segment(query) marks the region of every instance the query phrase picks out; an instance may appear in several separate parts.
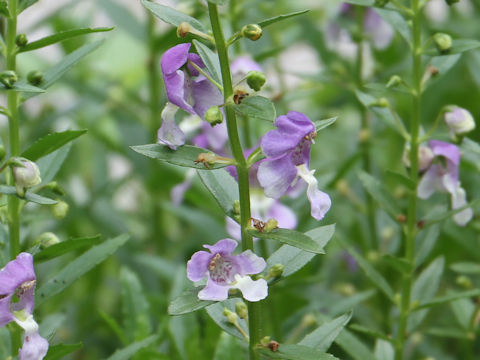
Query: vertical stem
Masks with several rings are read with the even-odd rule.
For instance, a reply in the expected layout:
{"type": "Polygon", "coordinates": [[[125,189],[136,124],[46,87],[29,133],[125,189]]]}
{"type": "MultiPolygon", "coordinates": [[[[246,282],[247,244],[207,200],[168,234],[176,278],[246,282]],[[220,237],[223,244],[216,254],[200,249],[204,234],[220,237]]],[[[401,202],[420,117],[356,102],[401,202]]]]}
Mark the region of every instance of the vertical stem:
{"type": "MultiPolygon", "coordinates": [[[[364,172],[371,174],[372,172],[370,153],[370,127],[369,125],[367,109],[358,101],[359,108],[361,116],[360,143],[363,165],[364,172]]],[[[363,85],[363,78],[362,74],[363,66],[363,31],[364,23],[365,7],[361,6],[356,6],[356,29],[358,38],[356,60],[356,84],[358,89],[361,89],[363,85]]],[[[369,235],[366,240],[365,245],[369,248],[376,244],[377,236],[376,227],[375,204],[373,197],[366,191],[367,213],[369,231],[369,235]]]]}
{"type": "MultiPolygon", "coordinates": [[[[233,94],[233,90],[228,55],[223,32],[221,26],[216,4],[208,3],[209,14],[221,69],[224,93],[226,122],[230,145],[234,157],[237,163],[238,182],[240,199],[240,206],[242,249],[245,250],[249,249],[253,251],[253,239],[247,232],[247,228],[251,217],[250,205],[249,184],[248,170],[239,137],[236,118],[234,110],[231,105],[228,105],[229,99],[233,94]]],[[[262,331],[260,323],[260,302],[248,302],[250,347],[249,348],[250,360],[256,360],[260,358],[255,351],[255,345],[259,343],[262,331]]]]}
{"type": "MultiPolygon", "coordinates": [[[[413,13],[412,22],[413,44],[412,55],[413,77],[413,83],[414,91],[412,103],[412,112],[410,128],[411,141],[410,160],[411,165],[410,172],[410,179],[418,186],[418,147],[421,110],[421,74],[422,70],[421,66],[421,42],[420,11],[419,0],[412,0],[411,5],[413,13]]],[[[399,323],[395,353],[395,360],[402,360],[405,342],[407,337],[407,333],[408,318],[411,304],[410,303],[411,292],[413,277],[413,271],[404,273],[402,281],[402,288],[399,323]]],[[[405,257],[412,265],[414,261],[414,249],[417,230],[416,226],[417,208],[417,196],[416,191],[410,193],[408,201],[407,224],[405,238],[405,257]]]]}
{"type": "MultiPolygon", "coordinates": [[[[9,122],[9,132],[10,156],[20,156],[20,150],[19,122],[18,115],[18,93],[10,89],[7,93],[7,99],[8,109],[10,113],[9,122]]],[[[11,16],[7,19],[6,60],[7,70],[16,71],[16,49],[17,13],[17,0],[9,0],[8,4],[11,16]]],[[[12,196],[8,196],[8,203],[9,234],[10,240],[10,256],[13,260],[20,251],[20,233],[19,210],[19,198],[12,196]]],[[[8,178],[8,185],[14,185],[13,173],[8,178]]]]}

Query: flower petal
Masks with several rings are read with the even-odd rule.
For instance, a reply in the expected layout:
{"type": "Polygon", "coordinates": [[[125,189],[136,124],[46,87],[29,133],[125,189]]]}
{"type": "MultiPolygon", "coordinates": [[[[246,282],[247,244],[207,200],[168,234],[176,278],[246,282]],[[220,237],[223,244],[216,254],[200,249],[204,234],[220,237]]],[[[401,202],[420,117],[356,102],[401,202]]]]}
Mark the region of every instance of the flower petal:
{"type": "Polygon", "coordinates": [[[291,160],[291,155],[288,154],[274,160],[267,159],[261,162],[258,169],[257,177],[260,184],[264,189],[266,196],[274,198],[280,198],[288,189],[295,179],[297,174],[297,171],[291,160]]]}
{"type": "Polygon", "coordinates": [[[226,238],[228,239],[223,239],[218,241],[216,244],[212,245],[204,245],[205,248],[209,249],[212,254],[220,253],[225,255],[226,254],[230,254],[234,251],[238,244],[235,240],[230,239],[226,238]]]}
{"type": "Polygon", "coordinates": [[[227,216],[226,219],[226,229],[229,236],[234,239],[240,241],[241,239],[241,228],[239,224],[236,221],[231,218],[227,216]]]}
{"type": "Polygon", "coordinates": [[[48,351],[49,345],[48,341],[42,337],[40,335],[37,331],[36,333],[29,335],[25,335],[23,346],[19,351],[19,360],[42,360],[46,355],[48,351]]]}
{"type": "Polygon", "coordinates": [[[185,135],[175,121],[175,114],[178,109],[178,107],[170,103],[167,103],[161,114],[162,120],[162,124],[160,128],[157,133],[157,138],[158,142],[163,144],[167,146],[172,150],[176,150],[178,146],[181,146],[185,144],[185,135]]]}
{"type": "Polygon", "coordinates": [[[205,287],[198,294],[198,298],[201,300],[207,300],[220,301],[228,299],[228,292],[231,286],[224,286],[216,284],[213,280],[209,278],[205,287]]]}
{"type": "Polygon", "coordinates": [[[189,52],[191,45],[190,43],[184,43],[175,46],[166,51],[163,55],[161,59],[161,66],[164,77],[167,75],[174,73],[184,65],[187,61],[189,52]]]}
{"type": "Polygon", "coordinates": [[[439,178],[437,174],[438,172],[438,165],[432,165],[423,176],[418,185],[417,190],[417,196],[422,199],[426,199],[430,197],[440,185],[439,178]]]}
{"type": "Polygon", "coordinates": [[[187,102],[190,89],[190,80],[186,79],[186,76],[184,72],[180,70],[178,70],[172,74],[164,75],[164,82],[168,99],[171,103],[176,105],[183,109],[191,114],[195,115],[196,114],[192,106],[187,102]]]}
{"type": "Polygon", "coordinates": [[[297,225],[297,218],[294,212],[288,207],[283,204],[279,201],[275,201],[270,208],[267,213],[267,219],[273,218],[277,220],[279,227],[289,229],[294,229],[297,225]]]}
{"type": "Polygon", "coordinates": [[[198,80],[193,80],[191,85],[192,89],[193,108],[195,112],[199,116],[203,119],[206,112],[210,107],[215,106],[221,105],[224,101],[223,96],[219,89],[214,85],[206,78],[203,78],[198,80]]]}
{"type": "Polygon", "coordinates": [[[317,188],[318,184],[317,179],[313,176],[314,170],[311,171],[307,169],[306,164],[301,165],[297,166],[298,174],[307,184],[307,197],[311,205],[311,216],[317,220],[321,220],[329,210],[331,206],[331,200],[328,194],[321,191],[317,188]]]}
{"type": "Polygon", "coordinates": [[[267,283],[265,279],[252,280],[249,276],[245,276],[235,275],[236,284],[232,286],[238,289],[242,292],[243,297],[248,301],[254,302],[259,301],[266,298],[268,294],[268,287],[267,283]]]}
{"type": "MultiPolygon", "coordinates": [[[[451,197],[452,209],[457,209],[462,207],[467,204],[466,199],[466,194],[464,189],[458,186],[456,190],[451,197]]],[[[460,226],[464,226],[472,219],[473,215],[473,210],[470,208],[468,208],[454,215],[453,218],[456,224],[460,226]]]]}
{"type": "Polygon", "coordinates": [[[257,274],[264,270],[266,266],[266,263],[264,259],[260,257],[255,254],[250,250],[246,250],[240,254],[235,257],[235,259],[240,268],[238,273],[242,276],[248,274],[257,274]]]}
{"type": "Polygon", "coordinates": [[[191,259],[187,263],[187,277],[192,281],[198,281],[202,279],[207,275],[208,267],[210,261],[213,255],[211,253],[204,251],[198,251],[192,255],[191,259]]]}

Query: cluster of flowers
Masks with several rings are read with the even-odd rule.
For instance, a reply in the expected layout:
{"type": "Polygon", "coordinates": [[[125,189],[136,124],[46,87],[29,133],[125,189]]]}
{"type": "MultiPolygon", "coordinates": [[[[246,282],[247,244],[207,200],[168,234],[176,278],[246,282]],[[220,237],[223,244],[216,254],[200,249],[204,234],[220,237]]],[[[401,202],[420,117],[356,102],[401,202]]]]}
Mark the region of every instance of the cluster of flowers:
{"type": "MultiPolygon", "coordinates": [[[[263,220],[274,217],[281,227],[294,228],[297,222],[295,214],[277,200],[284,195],[297,195],[306,185],[306,193],[311,206],[311,216],[318,220],[323,218],[331,206],[330,196],[319,190],[313,170],[309,170],[310,148],[316,136],[315,126],[309,118],[300,112],[291,111],[286,115],[279,116],[274,123],[275,129],[268,132],[260,141],[260,147],[265,157],[250,168],[250,176],[253,189],[252,206],[252,214],[263,220]],[[259,192],[263,187],[264,195],[259,192]]],[[[199,56],[190,52],[191,44],[185,43],[173,47],[163,54],[161,64],[167,95],[169,101],[162,113],[162,125],[158,132],[158,143],[165,145],[174,150],[185,144],[187,136],[183,130],[201,129],[201,133],[191,139],[194,145],[214,150],[218,155],[227,155],[226,144],[228,138],[225,123],[210,124],[205,117],[208,110],[213,107],[222,107],[223,99],[221,88],[212,82],[205,65],[199,56]],[[175,114],[179,107],[195,117],[179,124],[175,122],[175,114]],[[196,125],[191,127],[193,121],[196,125]]],[[[231,255],[238,243],[230,239],[223,239],[213,246],[205,245],[211,252],[201,251],[194,254],[188,264],[188,278],[195,282],[208,278],[206,287],[199,294],[199,298],[206,300],[226,300],[230,288],[238,288],[248,301],[257,301],[267,297],[267,283],[264,279],[253,280],[247,275],[257,274],[265,270],[266,262],[248,250],[238,255],[231,255]]],[[[232,63],[231,67],[234,83],[243,86],[242,81],[250,71],[261,71],[260,66],[247,57],[241,57],[232,63]]],[[[189,174],[186,182],[174,188],[174,202],[179,203],[194,176],[189,174]]],[[[239,239],[239,226],[231,218],[227,223],[227,228],[232,237],[239,239]]],[[[229,171],[235,178],[236,172],[233,167],[229,171]]],[[[248,149],[246,155],[254,150],[248,149]]]]}

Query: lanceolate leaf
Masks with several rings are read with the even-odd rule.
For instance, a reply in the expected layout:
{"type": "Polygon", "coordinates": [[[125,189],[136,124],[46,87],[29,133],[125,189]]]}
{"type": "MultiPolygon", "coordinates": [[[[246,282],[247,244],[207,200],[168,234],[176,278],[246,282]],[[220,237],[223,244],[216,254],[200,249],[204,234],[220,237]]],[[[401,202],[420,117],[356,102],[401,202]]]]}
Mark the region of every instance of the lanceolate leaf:
{"type": "MultiPolygon", "coordinates": [[[[224,307],[235,313],[235,304],[241,299],[235,298],[231,298],[221,302],[217,302],[207,307],[206,310],[209,315],[223,330],[232,335],[240,339],[244,340],[243,336],[237,328],[228,322],[224,314],[224,307]]],[[[243,319],[238,319],[238,322],[241,328],[248,334],[248,327],[246,323],[243,319]]]]}
{"type": "Polygon", "coordinates": [[[177,27],[183,22],[187,22],[194,28],[202,32],[207,32],[206,28],[197,20],[185,14],[167,6],[162,5],[146,0],[142,0],[143,6],[152,12],[152,13],[163,21],[177,27]]]}
{"type": "Polygon", "coordinates": [[[386,9],[376,8],[375,11],[401,35],[407,42],[409,45],[411,42],[411,31],[409,26],[406,20],[396,11],[386,9]]]}
{"type": "MultiPolygon", "coordinates": [[[[60,78],[69,70],[75,65],[84,57],[99,47],[103,42],[103,40],[94,42],[83,45],[83,46],[69,54],[65,57],[59,62],[44,73],[42,82],[38,87],[46,89],[56,82],[60,78]]],[[[24,94],[23,99],[26,100],[36,95],[35,93],[24,94]]]]}
{"type": "Polygon", "coordinates": [[[87,130],[66,130],[68,131],[53,133],[48,135],[38,140],[32,145],[23,152],[22,156],[30,160],[35,161],[47,155],[60,148],[71,141],[87,132],[87,130]]]}
{"type": "Polygon", "coordinates": [[[292,344],[280,344],[277,350],[273,351],[267,348],[259,348],[258,351],[261,354],[265,356],[269,359],[278,359],[301,360],[337,360],[339,359],[332,355],[319,350],[307,346],[292,344]]]}
{"type": "Polygon", "coordinates": [[[334,118],[331,118],[323,120],[318,120],[314,121],[315,127],[317,132],[322,130],[331,125],[335,123],[337,119],[337,117],[332,117],[334,118]]]}
{"type": "Polygon", "coordinates": [[[275,240],[292,246],[303,250],[317,254],[324,254],[323,246],[320,245],[307,235],[297,231],[279,228],[280,229],[275,229],[269,232],[260,232],[253,229],[248,231],[248,233],[255,237],[262,239],[271,240],[275,240]]]}
{"type": "Polygon", "coordinates": [[[155,343],[159,339],[159,335],[153,335],[140,341],[137,341],[122,349],[117,351],[111,356],[106,359],[108,360],[128,360],[130,359],[142,349],[155,343]]]}
{"type": "Polygon", "coordinates": [[[86,237],[71,239],[52,245],[46,248],[38,253],[34,256],[35,263],[47,261],[65,254],[74,251],[81,250],[85,250],[101,242],[101,235],[97,235],[92,237],[86,237]]]}
{"type": "Polygon", "coordinates": [[[376,179],[370,175],[364,172],[360,172],[358,176],[363,185],[368,192],[379,204],[395,221],[398,215],[402,213],[391,193],[376,179]]]}
{"type": "Polygon", "coordinates": [[[57,201],[31,192],[27,190],[25,193],[24,197],[22,197],[18,196],[16,188],[13,186],[0,185],[0,193],[2,194],[15,196],[21,199],[29,201],[43,205],[52,205],[57,203],[57,201]]]}
{"type": "Polygon", "coordinates": [[[205,171],[198,170],[199,177],[203,183],[214,197],[227,216],[233,216],[234,209],[233,208],[234,202],[239,199],[237,182],[225,169],[217,169],[219,170],[205,171]]]}
{"type": "Polygon", "coordinates": [[[45,37],[36,41],[30,42],[25,45],[19,49],[19,53],[31,51],[73,38],[79,36],[91,33],[100,32],[105,32],[113,30],[115,28],[112,27],[108,28],[86,28],[70,30],[65,31],[45,37]]]}
{"type": "Polygon", "coordinates": [[[193,44],[194,44],[196,48],[198,53],[206,66],[208,71],[211,75],[214,80],[221,84],[222,84],[221,73],[220,67],[217,56],[212,50],[202,43],[196,40],[193,40],[193,44]]]}
{"type": "Polygon", "coordinates": [[[44,360],[58,360],[62,359],[67,355],[83,347],[82,343],[78,343],[76,344],[61,344],[57,345],[49,346],[48,352],[44,360]]]}
{"type": "Polygon", "coordinates": [[[1,90],[12,91],[20,92],[33,93],[41,93],[45,92],[45,90],[41,88],[32,85],[23,80],[16,82],[11,88],[7,88],[4,84],[0,84],[0,88],[1,90]]]}
{"type": "Polygon", "coordinates": [[[67,265],[57,274],[51,279],[45,283],[36,291],[35,302],[37,306],[63,290],[94,267],[103,261],[111,255],[129,239],[128,235],[124,234],[106,241],[101,244],[94,247],[72,261],[67,265]]]}
{"type": "Polygon", "coordinates": [[[222,168],[232,164],[218,164],[206,165],[200,162],[196,163],[197,159],[200,154],[213,154],[210,150],[188,145],[181,146],[176,150],[172,150],[166,146],[158,144],[148,144],[146,145],[132,146],[131,149],[139,153],[148,157],[180,166],[206,170],[222,168]]]}
{"type": "Polygon", "coordinates": [[[234,107],[235,111],[239,114],[247,117],[253,120],[258,120],[272,122],[276,119],[276,113],[275,108],[272,102],[268,99],[264,97],[260,96],[251,96],[242,100],[242,102],[234,107]]]}
{"type": "Polygon", "coordinates": [[[180,315],[189,313],[201,309],[214,303],[214,301],[200,300],[198,297],[198,293],[202,288],[196,288],[185,292],[176,298],[169,304],[168,311],[168,315],[180,315]]]}
{"type": "Polygon", "coordinates": [[[38,1],[39,0],[21,0],[18,2],[17,13],[18,14],[19,14],[24,10],[32,5],[38,1]]]}
{"type": "Polygon", "coordinates": [[[294,12],[287,14],[276,16],[262,21],[257,24],[261,27],[264,28],[275,23],[297,16],[302,15],[310,11],[308,9],[302,11],[294,12]]]}

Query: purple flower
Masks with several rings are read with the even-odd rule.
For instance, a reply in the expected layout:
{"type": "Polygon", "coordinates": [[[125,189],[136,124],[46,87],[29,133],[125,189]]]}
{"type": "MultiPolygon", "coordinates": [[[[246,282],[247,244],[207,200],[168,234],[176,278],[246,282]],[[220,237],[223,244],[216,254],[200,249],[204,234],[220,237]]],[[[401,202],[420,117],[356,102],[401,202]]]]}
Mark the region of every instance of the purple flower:
{"type": "Polygon", "coordinates": [[[286,115],[278,117],[274,124],[278,129],[269,131],[261,140],[261,148],[267,158],[260,163],[257,176],[260,184],[264,189],[266,197],[279,198],[288,191],[300,176],[307,184],[307,196],[311,205],[311,216],[318,220],[322,219],[331,206],[331,201],[328,195],[317,188],[318,182],[313,175],[314,171],[308,170],[310,155],[310,147],[316,135],[315,126],[309,118],[300,112],[291,111],[286,115]]]}
{"type": "Polygon", "coordinates": [[[185,134],[175,122],[175,115],[178,109],[177,106],[170,103],[167,103],[161,114],[162,124],[157,133],[157,139],[158,143],[164,144],[173,150],[176,150],[178,146],[181,146],[185,144],[185,134]]]}
{"type": "MultiPolygon", "coordinates": [[[[465,191],[461,186],[458,176],[460,157],[460,152],[457,146],[442,141],[432,140],[429,145],[435,157],[434,161],[422,178],[418,186],[417,193],[418,197],[422,199],[427,199],[436,191],[448,192],[451,196],[452,209],[457,209],[466,205],[466,195],[465,191]]],[[[468,208],[454,215],[453,219],[459,225],[463,226],[470,221],[473,216],[472,208],[468,208]]]]}
{"type": "Polygon", "coordinates": [[[444,117],[445,121],[448,126],[450,130],[450,136],[455,140],[457,135],[462,135],[473,130],[475,127],[475,122],[472,115],[468,110],[456,106],[452,106],[449,111],[445,113],[444,117]]]}
{"type": "Polygon", "coordinates": [[[258,301],[264,299],[268,293],[267,283],[264,279],[252,280],[249,275],[259,273],[265,269],[266,263],[264,259],[247,250],[238,255],[232,255],[232,253],[237,246],[237,242],[231,239],[224,239],[219,241],[214,245],[203,245],[211,252],[203,251],[199,251],[195,253],[187,263],[187,276],[191,281],[196,282],[201,280],[207,276],[207,285],[198,294],[199,299],[221,301],[227,299],[229,289],[234,288],[239,289],[242,293],[244,298],[249,301],[258,301]]]}
{"type": "Polygon", "coordinates": [[[161,66],[168,99],[172,103],[192,114],[196,114],[203,118],[205,113],[209,108],[223,103],[223,96],[219,89],[214,85],[193,66],[189,63],[193,63],[202,69],[206,67],[198,55],[189,52],[191,45],[190,43],[184,43],[173,47],[166,51],[162,57],[161,62],[161,66]]]}
{"type": "Polygon", "coordinates": [[[374,47],[381,50],[387,48],[391,42],[394,36],[394,31],[391,25],[382,19],[379,14],[372,9],[373,8],[368,8],[365,14],[364,21],[364,30],[366,35],[370,37],[373,43],[374,47]]]}
{"type": "Polygon", "coordinates": [[[25,330],[25,334],[23,346],[19,351],[19,360],[42,360],[48,351],[48,342],[38,334],[38,325],[33,318],[34,294],[36,279],[33,266],[33,258],[31,254],[27,253],[20,253],[15,260],[10,261],[4,268],[0,270],[0,327],[14,321],[25,330]],[[17,303],[12,301],[14,294],[18,299],[17,303]]]}

